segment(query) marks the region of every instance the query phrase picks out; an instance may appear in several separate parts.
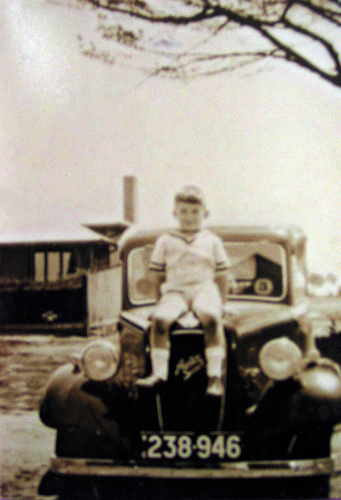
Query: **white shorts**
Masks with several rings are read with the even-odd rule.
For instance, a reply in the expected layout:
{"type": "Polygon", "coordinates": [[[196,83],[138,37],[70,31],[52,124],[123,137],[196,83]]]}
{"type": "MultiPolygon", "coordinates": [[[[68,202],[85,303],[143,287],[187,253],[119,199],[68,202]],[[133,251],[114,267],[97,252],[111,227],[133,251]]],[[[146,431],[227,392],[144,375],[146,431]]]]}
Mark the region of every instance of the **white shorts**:
{"type": "Polygon", "coordinates": [[[154,318],[171,323],[175,321],[182,315],[191,310],[200,318],[203,315],[218,319],[222,314],[222,301],[218,286],[212,281],[207,283],[182,286],[174,290],[170,289],[164,292],[154,311],[154,318]]]}

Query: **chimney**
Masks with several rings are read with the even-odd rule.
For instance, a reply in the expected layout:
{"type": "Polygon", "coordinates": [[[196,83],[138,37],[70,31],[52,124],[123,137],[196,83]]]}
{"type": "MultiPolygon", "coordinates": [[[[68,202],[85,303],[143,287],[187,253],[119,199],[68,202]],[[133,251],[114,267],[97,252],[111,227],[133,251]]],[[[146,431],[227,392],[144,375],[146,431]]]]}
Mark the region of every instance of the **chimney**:
{"type": "Polygon", "coordinates": [[[123,202],[124,220],[128,222],[132,223],[136,222],[136,213],[137,191],[137,180],[135,176],[124,176],[123,181],[123,202]]]}

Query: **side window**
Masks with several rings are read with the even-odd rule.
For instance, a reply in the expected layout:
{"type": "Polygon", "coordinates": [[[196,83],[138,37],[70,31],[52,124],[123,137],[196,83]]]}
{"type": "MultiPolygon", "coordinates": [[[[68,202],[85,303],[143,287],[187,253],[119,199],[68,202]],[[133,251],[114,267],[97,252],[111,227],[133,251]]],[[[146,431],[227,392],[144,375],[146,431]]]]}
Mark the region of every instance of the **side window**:
{"type": "Polygon", "coordinates": [[[53,282],[64,278],[73,272],[74,272],[72,261],[72,253],[68,251],[49,251],[47,252],[35,252],[34,257],[34,277],[35,281],[44,281],[53,282]]]}

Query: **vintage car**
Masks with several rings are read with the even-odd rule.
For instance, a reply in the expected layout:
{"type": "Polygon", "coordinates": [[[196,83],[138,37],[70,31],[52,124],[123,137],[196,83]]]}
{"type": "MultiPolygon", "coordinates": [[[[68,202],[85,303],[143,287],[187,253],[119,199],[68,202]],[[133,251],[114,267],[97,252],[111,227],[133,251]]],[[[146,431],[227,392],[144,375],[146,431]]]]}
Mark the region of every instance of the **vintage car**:
{"type": "Polygon", "coordinates": [[[38,491],[44,495],[58,494],[62,498],[169,498],[293,498],[322,498],[328,496],[329,480],[340,468],[341,453],[330,444],[338,442],[341,432],[337,425],[341,420],[341,352],[337,321],[320,302],[314,303],[306,292],[305,236],[297,229],[247,228],[212,227],[222,239],[231,261],[231,270],[238,285],[225,303],[223,316],[227,349],[223,397],[206,394],[207,379],[202,326],[193,313],[184,314],[171,328],[171,355],[169,363],[169,379],[151,388],[140,387],[136,382],[150,372],[149,329],[157,295],[148,278],[148,262],[158,232],[131,228],[124,234],[119,247],[119,262],[116,268],[121,285],[117,299],[122,303],[116,327],[95,338],[91,338],[76,362],[61,367],[51,377],[41,403],[40,416],[43,423],[57,430],[55,453],[38,491]]]}

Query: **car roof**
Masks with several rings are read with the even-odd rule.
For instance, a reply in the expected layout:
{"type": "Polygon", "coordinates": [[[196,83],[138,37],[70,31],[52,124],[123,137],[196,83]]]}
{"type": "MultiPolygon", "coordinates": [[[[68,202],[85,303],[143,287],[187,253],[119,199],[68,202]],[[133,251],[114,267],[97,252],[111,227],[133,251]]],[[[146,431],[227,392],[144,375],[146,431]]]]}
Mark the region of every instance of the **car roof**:
{"type": "MultiPolygon", "coordinates": [[[[279,243],[286,244],[290,246],[295,246],[305,241],[305,237],[303,232],[300,228],[294,227],[284,228],[265,226],[212,226],[207,228],[219,236],[224,241],[231,241],[235,240],[248,241],[262,240],[266,239],[275,243],[279,243]]],[[[121,254],[127,253],[130,249],[140,245],[153,244],[157,237],[165,233],[170,232],[176,228],[168,227],[153,229],[147,229],[140,226],[132,226],[122,236],[118,243],[121,254]]]]}

